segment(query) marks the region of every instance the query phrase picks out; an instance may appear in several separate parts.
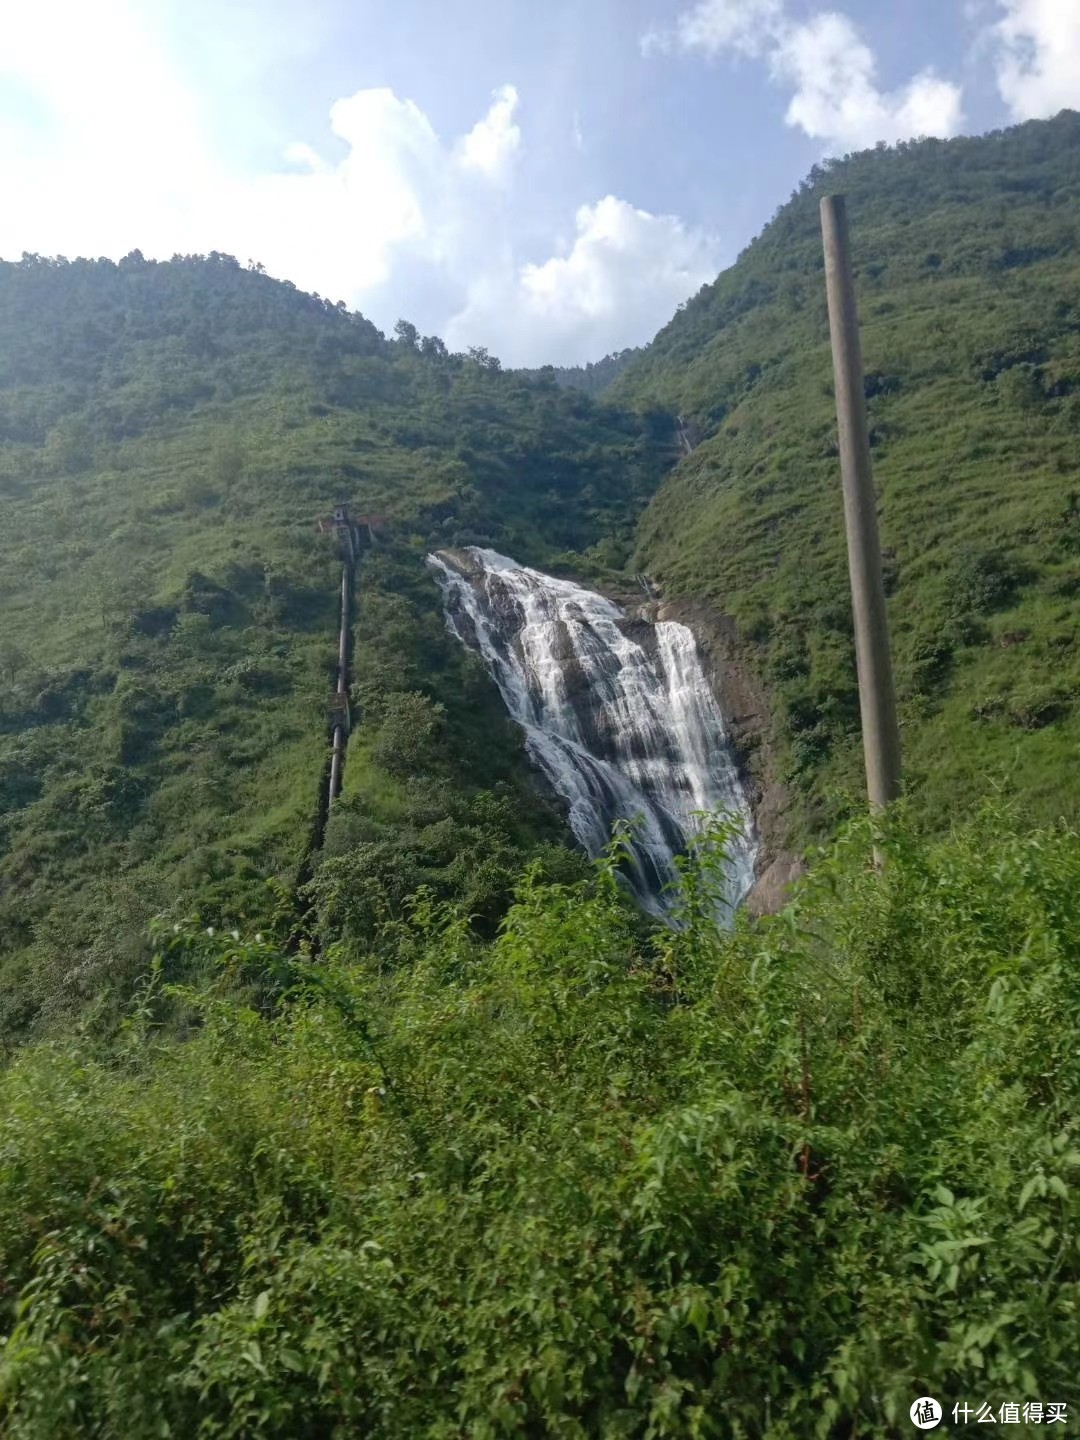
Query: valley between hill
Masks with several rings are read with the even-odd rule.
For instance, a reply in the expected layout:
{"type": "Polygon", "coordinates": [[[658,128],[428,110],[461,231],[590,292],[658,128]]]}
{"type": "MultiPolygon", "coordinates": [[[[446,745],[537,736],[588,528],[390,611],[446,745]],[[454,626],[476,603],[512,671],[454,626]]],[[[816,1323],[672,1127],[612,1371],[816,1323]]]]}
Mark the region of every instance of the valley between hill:
{"type": "Polygon", "coordinates": [[[916,1395],[1075,1407],[1080,1287],[1080,665],[1075,644],[1080,571],[1080,115],[997,134],[884,148],[819,168],[733,267],[686,305],[648,346],[577,372],[508,373],[483,349],[459,356],[403,320],[389,340],[364,319],[222,255],[0,263],[0,1392],[0,1429],[13,1440],[594,1437],[743,1440],[898,1436],[916,1395]],[[804,859],[809,869],[778,914],[715,925],[725,834],[709,829],[678,862],[672,927],[644,917],[619,881],[619,849],[587,863],[479,661],[447,633],[429,550],[487,545],[694,627],[770,839],[773,902],[804,859]],[[864,809],[816,203],[831,188],[849,195],[909,792],[876,839],[887,861],[876,871],[864,809]],[[318,837],[341,571],[317,520],[343,499],[379,520],[358,572],[346,789],[318,837]]]}

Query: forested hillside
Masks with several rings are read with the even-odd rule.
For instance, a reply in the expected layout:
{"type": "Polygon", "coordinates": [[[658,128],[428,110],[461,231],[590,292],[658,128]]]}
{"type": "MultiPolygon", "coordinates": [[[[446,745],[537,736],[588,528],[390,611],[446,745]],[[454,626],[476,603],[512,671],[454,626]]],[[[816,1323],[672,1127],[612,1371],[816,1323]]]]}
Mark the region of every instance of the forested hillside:
{"type": "Polygon", "coordinates": [[[325,709],[336,658],[338,560],[314,524],[340,498],[387,520],[361,572],[356,624],[357,733],[345,799],[330,831],[314,894],[323,911],[364,934],[422,880],[493,921],[524,858],[540,845],[571,864],[557,811],[531,782],[519,741],[482,670],[444,633],[437,590],[420,563],[426,547],[441,540],[491,542],[549,565],[572,549],[582,570],[626,556],[634,517],[672,456],[669,427],[500,370],[484,352],[456,356],[403,323],[389,342],[364,319],[217,255],[153,264],[134,253],[119,264],[30,258],[0,268],[0,1034],[9,1040],[125,989],[147,961],[146,922],[162,909],[221,925],[268,910],[268,878],[290,887],[307,874],[327,744],[325,709]]]}
{"type": "Polygon", "coordinates": [[[639,349],[631,347],[618,352],[613,352],[598,361],[576,366],[547,366],[536,369],[519,371],[520,374],[539,379],[552,378],[563,388],[574,389],[594,397],[603,394],[639,353],[639,349]]]}
{"type": "Polygon", "coordinates": [[[766,677],[775,703],[773,741],[798,800],[800,831],[828,829],[860,793],[861,766],[818,202],[833,190],[847,194],[860,303],[869,416],[902,716],[902,734],[911,800],[924,824],[941,825],[991,789],[1016,795],[1037,818],[1076,817],[1080,793],[1080,668],[1075,645],[1080,562],[1080,115],[1064,111],[1058,118],[975,139],[929,140],[870,151],[819,167],[736,264],[687,304],[614,382],[611,398],[661,405],[692,420],[707,437],[659,492],[642,523],[637,560],[672,594],[711,599],[737,622],[753,665],[766,677]]]}
{"type": "MultiPolygon", "coordinates": [[[[816,173],[747,252],[638,355],[593,367],[602,402],[542,374],[506,374],[483,349],[456,356],[403,321],[389,341],[365,320],[223,256],[0,264],[0,1432],[14,1440],[437,1440],[849,1440],[906,1436],[914,1398],[1076,1422],[1080,1287],[1080,865],[1076,621],[1080,579],[1080,116],[997,136],[860,154],[816,173]],[[780,914],[716,925],[731,825],[714,820],[675,863],[668,925],[643,919],[619,881],[625,834],[592,866],[576,850],[482,666],[447,633],[425,551],[473,542],[627,595],[644,568],[773,712],[764,763],[790,782],[792,835],[825,837],[780,914]],[[817,200],[829,188],[848,192],[856,250],[910,797],[873,826],[864,818],[817,200]],[[320,834],[341,563],[315,522],[340,500],[376,519],[357,574],[351,738],[343,793],[320,834]]],[[[593,674],[554,635],[545,653],[579,687],[593,674]]]]}

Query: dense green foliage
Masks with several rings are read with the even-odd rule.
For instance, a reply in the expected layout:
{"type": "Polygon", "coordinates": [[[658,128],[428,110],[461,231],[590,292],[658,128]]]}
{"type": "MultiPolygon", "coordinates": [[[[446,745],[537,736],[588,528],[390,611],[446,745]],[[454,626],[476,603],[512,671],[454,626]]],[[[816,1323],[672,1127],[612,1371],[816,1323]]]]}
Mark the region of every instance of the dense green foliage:
{"type": "Polygon", "coordinates": [[[537,563],[558,564],[572,550],[583,569],[623,561],[631,546],[633,520],[671,457],[670,427],[507,372],[481,351],[461,357],[403,323],[389,342],[364,319],[217,254],[149,264],[137,252],[120,263],[26,259],[0,268],[0,1043],[67,1016],[109,987],[119,995],[146,963],[145,926],[154,913],[199,908],[205,922],[229,923],[265,909],[268,877],[289,886],[308,877],[328,735],[325,711],[336,660],[338,560],[314,524],[339,498],[387,518],[378,547],[362,562],[356,619],[356,736],[340,823],[331,828],[320,905],[349,870],[394,877],[393,894],[353,923],[365,929],[417,879],[468,899],[487,924],[495,918],[526,855],[563,835],[556,815],[531,782],[521,746],[482,670],[443,632],[437,588],[421,564],[430,544],[487,541],[537,563]]]}
{"type": "Polygon", "coordinates": [[[168,1437],[433,1436],[871,1437],[906,1433],[914,1395],[1077,1403],[1075,1339],[1080,1325],[1080,979],[1080,835],[1062,829],[1018,836],[1003,815],[987,815],[973,832],[930,848],[897,829],[884,877],[865,867],[866,835],[857,831],[820,862],[784,915],[722,936],[708,918],[709,863],[685,869],[685,928],[643,945],[609,869],[569,887],[525,879],[494,943],[477,941],[462,914],[421,899],[392,927],[396,964],[330,947],[319,964],[285,955],[269,935],[169,931],[118,1047],[74,1039],[26,1049],[0,1081],[0,1412],[11,1440],[168,1437]],[[159,1030],[163,988],[179,973],[204,981],[172,1000],[189,1006],[192,1035],[181,1044],[159,1030]]]}
{"type": "Polygon", "coordinates": [[[847,194],[860,305],[871,439],[878,488],[909,787],[923,823],[939,824],[993,787],[1020,796],[1038,818],[1079,813],[1080,679],[1075,638],[1080,552],[1080,304],[1080,116],[1067,111],[1055,119],[976,139],[929,140],[870,151],[819,167],[734,266],[692,300],[618,378],[609,394],[681,412],[708,436],[662,488],[643,521],[637,561],[671,593],[710,598],[737,620],[754,666],[767,677],[776,702],[774,744],[800,801],[801,829],[828,827],[860,791],[858,725],[818,203],[826,192],[847,194]]]}
{"type": "Polygon", "coordinates": [[[639,348],[631,347],[607,355],[598,361],[576,366],[546,366],[536,369],[517,372],[539,379],[552,378],[562,387],[577,390],[594,397],[603,394],[622,372],[640,352],[639,348]]]}

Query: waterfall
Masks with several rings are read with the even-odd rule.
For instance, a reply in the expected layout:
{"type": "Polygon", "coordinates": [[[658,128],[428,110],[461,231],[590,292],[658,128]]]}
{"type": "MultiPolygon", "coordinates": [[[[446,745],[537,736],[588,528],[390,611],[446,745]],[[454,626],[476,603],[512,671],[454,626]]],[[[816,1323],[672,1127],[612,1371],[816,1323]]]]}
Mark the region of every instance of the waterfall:
{"type": "Polygon", "coordinates": [[[670,905],[664,889],[675,879],[674,857],[684,850],[696,826],[695,811],[733,813],[743,828],[729,855],[725,910],[734,909],[752,884],[756,845],[751,816],[718,706],[702,670],[693,634],[681,623],[632,621],[611,601],[578,585],[523,566],[491,550],[471,548],[427,556],[442,590],[448,627],[462,643],[482,656],[513,719],[524,729],[528,752],[569,807],[568,824],[589,855],[597,856],[609,841],[617,819],[636,821],[627,878],[644,909],[662,917],[670,905]]]}

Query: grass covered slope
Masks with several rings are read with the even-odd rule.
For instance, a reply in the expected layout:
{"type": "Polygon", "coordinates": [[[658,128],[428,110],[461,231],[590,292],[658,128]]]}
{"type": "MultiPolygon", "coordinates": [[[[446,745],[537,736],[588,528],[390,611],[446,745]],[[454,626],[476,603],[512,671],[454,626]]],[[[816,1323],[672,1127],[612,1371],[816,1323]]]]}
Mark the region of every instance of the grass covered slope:
{"type": "Polygon", "coordinates": [[[558,834],[555,818],[531,788],[521,746],[480,668],[443,632],[437,588],[422,570],[425,547],[438,542],[490,542],[538,563],[598,545],[626,554],[634,518],[671,456],[664,426],[501,371],[482,352],[460,357],[406,325],[388,342],[366,320],[216,254],[151,265],[136,253],[120,263],[27,259],[0,269],[0,1043],[70,1013],[142,971],[147,919],[164,908],[220,924],[265,911],[267,877],[292,885],[310,847],[328,739],[324,709],[335,668],[339,565],[314,523],[340,497],[388,518],[381,546],[362,567],[356,632],[358,733],[333,851],[380,845],[378,874],[422,879],[494,916],[525,854],[558,834]],[[349,805],[367,817],[344,825],[349,805]]]}
{"type": "Polygon", "coordinates": [[[796,1440],[905,1434],[912,1398],[1075,1405],[1080,1283],[1080,833],[1059,819],[1033,830],[1004,805],[931,840],[925,823],[969,806],[1003,763],[1036,814],[1074,807],[1076,503],[1069,495],[1079,395],[1073,393],[1076,116],[977,143],[857,157],[844,172],[855,220],[882,193],[859,263],[910,769],[929,773],[886,825],[884,871],[871,868],[868,822],[819,855],[781,915],[716,930],[717,830],[682,867],[682,925],[647,927],[617,884],[618,849],[591,870],[567,849],[482,666],[448,637],[422,556],[431,543],[491,542],[536,564],[598,574],[627,560],[637,514],[673,453],[663,403],[712,434],[667,483],[643,521],[642,557],[669,590],[707,597],[734,614],[779,694],[781,731],[808,825],[836,817],[833,789],[858,782],[854,700],[815,197],[807,193],[622,376],[605,406],[399,328],[396,336],[224,258],[0,266],[0,1016],[0,1314],[0,1432],[14,1440],[529,1436],[796,1440]],[[321,854],[310,853],[335,644],[338,567],[312,523],[342,497],[388,519],[359,569],[353,700],[360,722],[321,854]],[[1003,193],[1016,194],[1016,231],[995,233],[1003,193]],[[1017,248],[1040,225],[1045,253],[1017,248]]]}
{"type": "Polygon", "coordinates": [[[1080,116],[1067,113],[982,138],[900,144],[820,166],[735,265],[691,301],[613,383],[613,400],[656,403],[681,414],[707,437],[664,484],[642,520],[637,561],[671,594],[707,597],[732,616],[777,699],[775,740],[799,799],[802,829],[833,824],[861,788],[857,711],[818,202],[825,193],[847,193],[860,307],[869,414],[909,787],[922,820],[937,824],[993,787],[1021,796],[1035,817],[1075,816],[1080,795],[1080,667],[1075,640],[1080,556],[1080,116]]]}
{"type": "Polygon", "coordinates": [[[643,946],[609,872],[568,888],[527,880],[494,943],[478,942],[459,913],[422,903],[396,932],[397,965],[287,958],[269,935],[171,934],[118,1048],[73,1042],[27,1049],[0,1081],[0,1415],[10,1440],[166,1437],[429,1436],[882,1437],[905,1433],[914,1396],[1075,1403],[1080,1251],[1076,1117],[1080,1093],[1080,837],[1063,829],[1019,837],[994,813],[967,834],[930,848],[898,829],[883,878],[865,866],[869,840],[860,830],[819,863],[783,916],[721,935],[708,918],[708,872],[687,871],[688,927],[643,946]],[[158,1028],[163,986],[175,974],[202,975],[205,986],[185,997],[199,1023],[188,1044],[166,1041],[158,1028]],[[275,976],[276,1004],[245,1002],[252,977],[275,976]]]}

